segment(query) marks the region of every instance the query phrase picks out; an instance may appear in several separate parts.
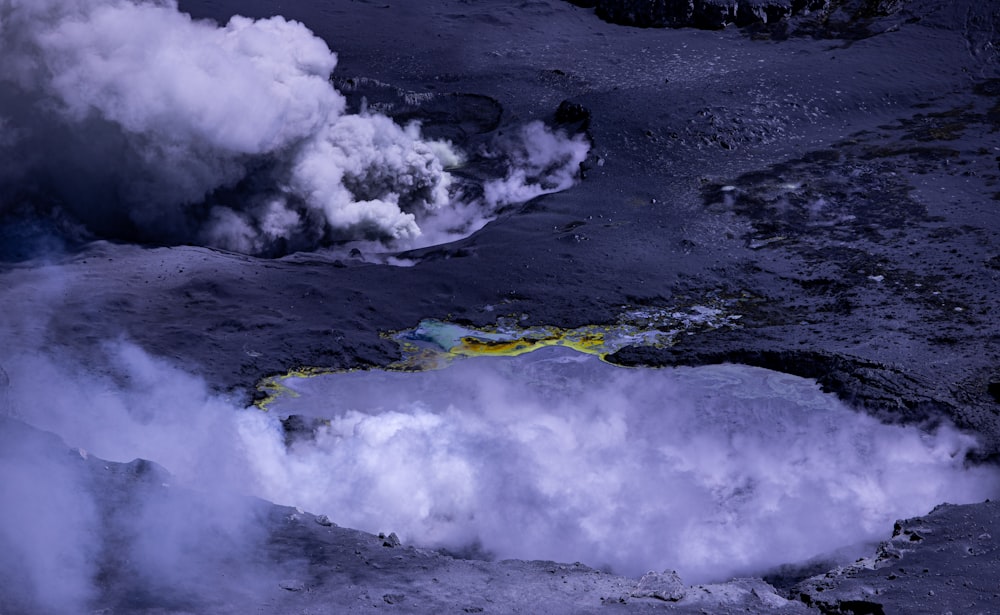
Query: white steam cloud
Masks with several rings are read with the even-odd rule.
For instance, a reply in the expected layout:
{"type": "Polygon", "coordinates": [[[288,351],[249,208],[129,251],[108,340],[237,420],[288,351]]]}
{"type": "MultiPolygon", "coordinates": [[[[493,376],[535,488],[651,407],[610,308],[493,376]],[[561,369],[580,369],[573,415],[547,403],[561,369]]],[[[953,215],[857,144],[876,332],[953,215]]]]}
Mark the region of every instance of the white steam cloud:
{"type": "MultiPolygon", "coordinates": [[[[345,100],[327,79],[337,63],[335,54],[302,24],[277,17],[257,21],[237,16],[221,27],[179,12],[174,0],[0,0],[0,155],[9,162],[0,173],[0,212],[26,201],[56,202],[98,235],[206,245],[248,253],[284,253],[346,240],[376,240],[414,247],[425,223],[439,233],[481,224],[501,198],[473,205],[452,203],[452,177],[445,169],[463,158],[450,143],[423,139],[417,124],[401,127],[382,115],[345,115],[345,100]],[[451,211],[446,225],[433,221],[436,214],[451,211]]],[[[562,169],[557,179],[527,178],[549,189],[568,186],[562,169]]],[[[551,133],[534,127],[550,151],[560,143],[551,133]]],[[[537,174],[541,163],[531,154],[528,175],[537,174]]]]}
{"type": "Polygon", "coordinates": [[[484,186],[484,199],[492,207],[513,203],[523,202],[544,194],[560,191],[570,187],[576,180],[580,166],[586,160],[590,147],[589,141],[584,134],[569,136],[560,131],[554,131],[541,122],[536,121],[523,126],[513,139],[508,140],[505,148],[513,163],[505,179],[486,182],[484,186]]]}
{"type": "Polygon", "coordinates": [[[965,457],[976,441],[946,424],[928,435],[912,427],[889,426],[851,410],[811,381],[762,369],[728,365],[678,370],[623,370],[580,355],[568,357],[553,355],[467,361],[434,373],[354,373],[300,381],[301,398],[284,400],[277,410],[325,417],[331,421],[314,439],[286,449],[278,443],[274,418],[247,414],[240,430],[257,453],[251,461],[269,498],[321,511],[346,524],[374,531],[389,528],[414,542],[456,548],[475,542],[499,557],[581,561],[635,576],[649,570],[676,569],[687,582],[718,580],[741,574],[762,574],[770,567],[803,561],[882,538],[895,519],[923,514],[941,502],[979,501],[998,495],[1000,476],[994,468],[965,468],[965,457]]]}
{"type": "MultiPolygon", "coordinates": [[[[455,549],[476,545],[496,556],[581,561],[635,576],[649,569],[677,569],[687,583],[754,573],[884,537],[896,518],[924,514],[939,502],[973,502],[997,495],[1000,482],[995,467],[966,467],[964,459],[976,440],[945,424],[929,434],[913,428],[883,425],[821,393],[815,383],[764,370],[732,366],[671,370],[626,370],[554,351],[513,359],[470,360],[430,373],[358,372],[293,382],[302,397],[283,399],[271,413],[241,408],[209,391],[205,383],[128,343],[108,344],[105,375],[36,353],[5,357],[13,412],[28,423],[61,434],[68,443],[110,460],[155,459],[175,474],[174,482],[218,494],[236,490],[329,516],[339,524],[374,531],[393,531],[410,543],[455,549]],[[287,411],[327,418],[330,424],[287,447],[279,415],[287,411]]],[[[79,494],[70,479],[44,486],[19,452],[5,457],[2,510],[6,539],[26,561],[20,575],[58,573],[70,579],[65,600],[86,600],[93,574],[86,498],[66,529],[84,536],[57,542],[43,539],[45,518],[20,513],[20,501],[55,507],[62,493],[79,494]]],[[[248,550],[238,536],[255,537],[253,517],[219,494],[223,517],[243,519],[226,533],[174,511],[144,506],[155,525],[183,533],[183,544],[203,544],[206,536],[220,536],[248,550]]],[[[174,559],[154,535],[138,541],[134,556],[141,570],[171,570],[174,559]]],[[[197,571],[208,564],[185,561],[181,568],[197,571]]]]}

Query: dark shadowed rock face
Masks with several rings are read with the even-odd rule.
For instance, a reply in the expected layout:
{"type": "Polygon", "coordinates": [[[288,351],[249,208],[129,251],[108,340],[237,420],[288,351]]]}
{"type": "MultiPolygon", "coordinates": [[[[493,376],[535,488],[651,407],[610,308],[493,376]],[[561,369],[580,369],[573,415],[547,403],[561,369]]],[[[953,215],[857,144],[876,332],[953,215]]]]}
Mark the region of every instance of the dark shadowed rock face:
{"type": "Polygon", "coordinates": [[[743,25],[759,22],[774,22],[803,11],[821,9],[828,5],[828,0],[771,0],[752,2],[739,2],[735,0],[597,0],[596,5],[598,15],[609,22],[642,27],[695,27],[709,29],[722,28],[730,24],[743,25]]]}
{"type": "Polygon", "coordinates": [[[742,26],[757,23],[773,23],[795,15],[817,11],[828,11],[843,9],[856,18],[868,18],[892,13],[900,9],[904,0],[752,0],[748,1],[724,0],[568,0],[574,4],[585,7],[595,7],[598,15],[609,22],[640,27],[693,27],[707,29],[721,29],[731,24],[742,26]]]}

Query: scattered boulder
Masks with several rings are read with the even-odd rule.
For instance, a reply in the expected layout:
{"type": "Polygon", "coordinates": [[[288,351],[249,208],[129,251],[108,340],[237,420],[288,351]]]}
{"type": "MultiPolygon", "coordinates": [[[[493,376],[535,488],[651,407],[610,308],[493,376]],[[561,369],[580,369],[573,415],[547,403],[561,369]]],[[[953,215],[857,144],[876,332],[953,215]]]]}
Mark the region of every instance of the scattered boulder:
{"type": "Polygon", "coordinates": [[[631,597],[642,598],[653,598],[669,602],[675,602],[681,600],[686,594],[685,586],[678,574],[674,570],[658,573],[651,571],[643,576],[636,587],[631,593],[631,597]]]}
{"type": "Polygon", "coordinates": [[[278,582],[278,586],[287,591],[294,592],[300,592],[305,591],[306,587],[304,582],[296,579],[285,579],[278,582]]]}
{"type": "Polygon", "coordinates": [[[383,547],[391,548],[395,548],[401,546],[401,542],[396,534],[393,532],[387,536],[381,532],[378,537],[383,540],[383,547]]]}
{"type": "Polygon", "coordinates": [[[567,125],[572,126],[576,129],[575,132],[583,131],[589,128],[592,115],[590,110],[582,104],[572,102],[568,100],[563,100],[559,105],[555,114],[555,120],[557,124],[566,126],[567,125]]]}
{"type": "Polygon", "coordinates": [[[329,518],[327,515],[320,515],[315,518],[316,524],[326,527],[331,527],[335,525],[329,518]]]}

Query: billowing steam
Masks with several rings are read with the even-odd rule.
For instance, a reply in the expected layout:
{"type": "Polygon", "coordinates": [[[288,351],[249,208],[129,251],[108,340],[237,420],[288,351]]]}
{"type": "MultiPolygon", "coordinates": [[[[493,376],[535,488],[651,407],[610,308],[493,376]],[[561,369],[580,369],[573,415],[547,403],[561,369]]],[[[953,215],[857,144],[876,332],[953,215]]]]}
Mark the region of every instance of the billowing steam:
{"type": "MultiPolygon", "coordinates": [[[[279,17],[256,21],[234,16],[223,28],[179,12],[174,0],[0,0],[0,184],[0,211],[26,208],[65,211],[97,235],[169,243],[194,243],[249,253],[280,254],[346,240],[376,240],[413,247],[425,224],[454,233],[489,216],[490,209],[511,199],[492,194],[485,204],[453,203],[449,168],[464,158],[451,143],[423,139],[417,124],[401,127],[383,115],[345,113],[345,100],[328,81],[337,57],[302,24],[279,17]],[[447,225],[431,222],[438,213],[446,213],[447,225]]],[[[528,182],[542,187],[534,193],[565,186],[579,166],[549,168],[559,179],[536,176],[548,163],[531,158],[528,182]]],[[[557,144],[570,138],[535,127],[530,129],[557,144]]],[[[520,198],[533,192],[521,190],[513,197],[520,198]]]]}
{"type": "MultiPolygon", "coordinates": [[[[622,574],[674,568],[688,583],[752,573],[884,537],[896,518],[926,513],[937,503],[976,501],[996,496],[1000,481],[994,468],[966,467],[964,459],[976,440],[945,424],[931,433],[885,425],[848,409],[808,381],[763,370],[731,366],[675,370],[626,370],[553,352],[514,359],[474,359],[431,373],[362,372],[321,377],[294,384],[303,396],[282,401],[269,413],[240,408],[210,392],[205,383],[128,343],[108,344],[106,376],[35,353],[6,358],[14,412],[31,424],[60,433],[70,445],[113,460],[152,458],[174,472],[173,482],[220,494],[236,489],[329,516],[339,524],[374,531],[394,531],[407,542],[459,550],[474,545],[498,557],[545,558],[609,566],[622,574]],[[279,413],[292,411],[326,417],[330,422],[287,446],[279,413]]],[[[80,499],[70,529],[81,536],[55,544],[44,538],[46,519],[6,505],[4,531],[12,532],[22,575],[60,573],[78,598],[88,596],[92,496],[55,467],[58,490],[36,478],[47,466],[21,451],[6,465],[4,502],[38,502],[38,506],[65,506],[60,498],[80,499]]],[[[155,527],[183,527],[187,541],[207,545],[198,536],[219,534],[210,525],[218,515],[188,516],[179,524],[166,509],[155,527]]],[[[220,506],[240,529],[226,536],[260,536],[231,497],[220,506]]],[[[162,547],[132,555],[138,570],[160,570],[162,547]]],[[[202,552],[183,565],[194,573],[214,560],[202,552]]]]}
{"type": "Polygon", "coordinates": [[[239,431],[256,452],[251,461],[268,498],[322,511],[350,526],[376,531],[389,528],[411,541],[454,548],[475,544],[498,557],[580,561],[635,576],[649,570],[676,569],[688,583],[723,579],[742,574],[763,574],[769,567],[805,561],[850,546],[857,557],[899,518],[924,514],[938,503],[980,501],[998,494],[1000,476],[994,468],[965,468],[965,457],[977,442],[946,424],[928,435],[913,427],[888,426],[852,410],[808,380],[760,369],[729,365],[671,370],[625,370],[557,348],[518,358],[479,358],[431,373],[352,373],[309,379],[294,385],[303,395],[278,403],[277,410],[323,417],[331,421],[311,439],[286,448],[280,443],[276,420],[264,415],[245,415],[239,431]]]}
{"type": "Polygon", "coordinates": [[[580,167],[589,153],[590,145],[585,136],[581,134],[571,137],[551,130],[538,121],[525,125],[514,139],[509,140],[505,148],[513,163],[505,179],[488,181],[484,186],[484,198],[489,205],[493,206],[526,201],[541,195],[566,189],[573,185],[580,167]]]}

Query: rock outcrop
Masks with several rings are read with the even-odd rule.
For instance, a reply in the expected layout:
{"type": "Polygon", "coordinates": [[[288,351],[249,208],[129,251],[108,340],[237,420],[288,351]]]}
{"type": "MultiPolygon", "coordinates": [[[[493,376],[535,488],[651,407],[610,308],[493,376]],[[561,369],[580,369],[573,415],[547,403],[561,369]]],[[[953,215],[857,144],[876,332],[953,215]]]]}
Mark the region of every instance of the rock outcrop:
{"type": "Polygon", "coordinates": [[[598,0],[596,7],[598,15],[609,22],[644,27],[683,27],[690,26],[708,29],[719,29],[731,24],[740,26],[758,22],[773,22],[804,11],[826,8],[829,0],[773,0],[750,2],[740,2],[736,0],[598,0]]]}
{"type": "Polygon", "coordinates": [[[719,29],[731,25],[742,26],[758,23],[773,23],[795,15],[830,10],[843,9],[856,18],[868,18],[892,13],[902,8],[903,0],[705,0],[568,0],[573,4],[587,8],[595,8],[600,17],[612,23],[642,27],[693,27],[705,29],[719,29]]]}
{"type": "Polygon", "coordinates": [[[829,614],[943,612],[993,613],[1000,595],[995,581],[1000,565],[1000,553],[993,542],[1000,531],[1000,502],[987,502],[971,505],[942,504],[925,516],[897,521],[891,538],[881,543],[874,557],[860,559],[852,565],[807,579],[789,592],[807,605],[829,614]]]}

